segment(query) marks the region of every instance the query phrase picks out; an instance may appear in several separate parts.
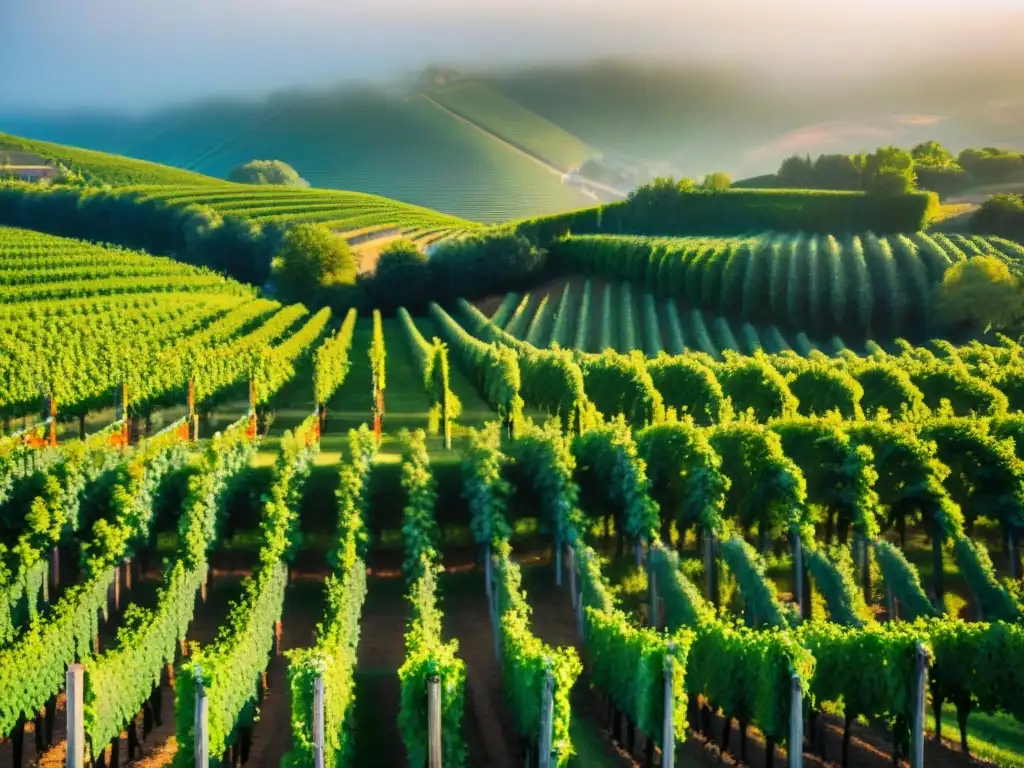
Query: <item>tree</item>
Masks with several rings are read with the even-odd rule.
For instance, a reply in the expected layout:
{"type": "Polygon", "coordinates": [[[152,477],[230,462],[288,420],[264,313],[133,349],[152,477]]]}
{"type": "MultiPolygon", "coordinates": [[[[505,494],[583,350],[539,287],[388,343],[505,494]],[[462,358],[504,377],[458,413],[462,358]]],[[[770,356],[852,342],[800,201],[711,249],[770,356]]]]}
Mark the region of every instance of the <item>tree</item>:
{"type": "Polygon", "coordinates": [[[858,190],[862,188],[865,157],[861,155],[828,154],[819,156],[813,165],[812,175],[813,177],[812,186],[819,189],[858,190]]]}
{"type": "Polygon", "coordinates": [[[938,142],[933,140],[920,143],[911,149],[911,154],[916,165],[938,168],[956,165],[955,159],[951,152],[938,142]]]}
{"type": "Polygon", "coordinates": [[[961,152],[958,158],[959,165],[981,183],[998,183],[1024,179],[1024,154],[989,147],[980,149],[966,149],[961,152]]]}
{"type": "Polygon", "coordinates": [[[802,157],[794,155],[783,160],[777,175],[783,186],[793,188],[805,188],[811,186],[813,182],[813,165],[809,155],[802,157]]]}
{"type": "Polygon", "coordinates": [[[253,160],[236,167],[229,173],[228,180],[233,182],[257,185],[278,185],[298,187],[309,187],[308,183],[288,164],[278,160],[253,160]]]}
{"type": "Polygon", "coordinates": [[[730,188],[731,184],[731,179],[730,175],[724,172],[718,171],[706,175],[701,184],[701,188],[710,191],[722,191],[730,188]]]}
{"type": "Polygon", "coordinates": [[[415,306],[429,299],[430,273],[427,255],[423,253],[409,240],[401,238],[388,244],[380,251],[372,282],[372,294],[376,298],[378,305],[415,306]]]}
{"type": "Polygon", "coordinates": [[[988,199],[972,215],[970,221],[971,233],[997,235],[1024,243],[1024,195],[1014,194],[997,194],[988,199]]]}
{"type": "Polygon", "coordinates": [[[311,295],[320,295],[323,289],[355,284],[357,271],[356,261],[345,239],[335,234],[322,225],[300,224],[289,229],[284,233],[281,246],[272,261],[272,276],[282,298],[288,301],[309,301],[311,295]]]}
{"type": "Polygon", "coordinates": [[[875,153],[866,156],[864,168],[864,190],[870,193],[882,195],[894,195],[905,194],[913,189],[916,181],[913,158],[908,151],[893,146],[879,148],[875,153]]]}
{"type": "Polygon", "coordinates": [[[995,257],[984,256],[957,262],[946,270],[939,288],[938,305],[944,320],[951,325],[968,325],[976,329],[992,328],[999,330],[1011,329],[1019,325],[1024,316],[1024,290],[1019,279],[1011,273],[1006,264],[995,257]]]}

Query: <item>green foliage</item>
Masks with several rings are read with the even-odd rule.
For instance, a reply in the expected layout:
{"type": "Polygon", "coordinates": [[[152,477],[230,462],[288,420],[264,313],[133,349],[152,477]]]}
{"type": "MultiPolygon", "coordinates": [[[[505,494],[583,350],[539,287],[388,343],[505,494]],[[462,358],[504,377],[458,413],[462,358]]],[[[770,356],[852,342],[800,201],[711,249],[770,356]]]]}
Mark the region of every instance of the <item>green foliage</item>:
{"type": "Polygon", "coordinates": [[[640,458],[633,437],[624,420],[620,419],[613,422],[586,430],[572,441],[572,451],[577,463],[577,472],[598,488],[608,503],[622,510],[625,533],[638,542],[650,543],[657,537],[660,526],[659,509],[649,495],[650,488],[644,460],[640,458]]]}
{"type": "Polygon", "coordinates": [[[900,617],[911,622],[919,617],[937,617],[937,612],[921,586],[918,572],[906,559],[901,551],[885,540],[876,540],[874,544],[874,553],[886,587],[892,591],[894,596],[899,602],[900,617]]]}
{"type": "Polygon", "coordinates": [[[495,344],[510,348],[517,353],[524,400],[532,406],[541,409],[558,418],[566,429],[579,429],[582,417],[588,406],[584,385],[583,373],[569,351],[539,349],[528,343],[521,342],[511,334],[488,322],[483,314],[468,302],[460,301],[459,305],[468,321],[471,329],[479,336],[495,344]]]}
{"type": "Polygon", "coordinates": [[[643,429],[636,434],[637,450],[645,463],[651,489],[650,493],[660,510],[663,531],[673,514],[680,532],[698,523],[703,531],[721,532],[726,495],[731,483],[723,473],[721,459],[711,446],[705,433],[688,421],[678,422],[672,421],[643,429]]]}
{"type": "Polygon", "coordinates": [[[228,173],[228,180],[232,182],[255,185],[277,185],[293,187],[309,187],[308,182],[301,178],[292,166],[280,160],[253,160],[237,166],[228,173]]]}
{"type": "Polygon", "coordinates": [[[275,284],[281,294],[293,301],[300,301],[327,288],[355,284],[357,265],[346,241],[324,226],[312,224],[298,224],[285,231],[281,247],[273,258],[272,267],[275,284]]]}
{"type": "Polygon", "coordinates": [[[799,623],[799,618],[793,606],[782,604],[775,587],[766,574],[766,563],[753,547],[737,536],[733,536],[721,542],[720,551],[723,560],[735,578],[744,601],[749,623],[754,628],[762,626],[784,628],[794,626],[799,623]]]}
{"type": "Polygon", "coordinates": [[[351,366],[349,357],[357,316],[357,311],[353,307],[346,315],[338,331],[318,347],[314,353],[314,363],[313,374],[315,403],[325,404],[344,381],[351,366]]]}
{"type": "Polygon", "coordinates": [[[374,269],[371,294],[377,306],[396,306],[395,297],[408,297],[411,305],[420,306],[430,293],[430,267],[426,254],[420,251],[414,243],[404,238],[400,238],[385,245],[380,251],[374,269]]]}
{"type": "MultiPolygon", "coordinates": [[[[792,369],[785,377],[793,396],[797,399],[799,412],[804,416],[823,415],[832,411],[838,411],[843,418],[852,419],[862,416],[860,402],[865,392],[860,383],[847,372],[825,363],[814,361],[803,361],[792,369]]],[[[775,366],[778,370],[785,370],[784,365],[777,362],[775,366]]]]}
{"type": "Polygon", "coordinates": [[[402,487],[406,495],[406,505],[403,510],[403,524],[402,528],[405,556],[402,569],[409,583],[415,582],[422,578],[424,565],[436,562],[439,558],[440,530],[435,519],[436,483],[431,472],[424,430],[417,430],[411,433],[404,429],[400,435],[406,453],[402,466],[402,487]]]}
{"type": "Polygon", "coordinates": [[[286,652],[289,662],[288,673],[291,698],[292,741],[290,750],[281,762],[285,766],[308,766],[313,760],[313,730],[315,682],[321,675],[324,680],[324,765],[339,766],[351,764],[353,739],[347,729],[351,722],[356,654],[360,636],[359,620],[366,593],[365,542],[365,519],[370,469],[377,450],[377,442],[365,424],[358,429],[349,431],[352,460],[342,466],[339,487],[336,494],[338,505],[338,541],[330,557],[334,571],[325,581],[327,609],[324,622],[317,625],[316,642],[312,648],[286,652]]]}
{"type": "MultiPolygon", "coordinates": [[[[518,231],[529,235],[545,247],[564,234],[627,234],[658,236],[708,235],[738,235],[763,231],[824,233],[835,232],[916,232],[924,228],[937,201],[935,193],[911,192],[904,194],[866,194],[862,192],[795,189],[744,189],[736,187],[718,192],[697,189],[688,179],[678,182],[669,179],[638,187],[627,200],[521,222],[516,226],[518,231]]],[[[904,171],[896,166],[883,165],[877,188],[879,192],[895,190],[904,171]]]]}
{"type": "Polygon", "coordinates": [[[253,354],[252,368],[250,373],[256,404],[260,405],[267,404],[295,374],[295,364],[317,346],[330,320],[331,310],[325,306],[311,317],[302,327],[283,342],[273,347],[263,347],[256,350],[253,354]]]}
{"type": "Polygon", "coordinates": [[[976,330],[986,330],[992,328],[1002,330],[1018,327],[1024,317],[1024,290],[1019,277],[1011,272],[1007,264],[994,256],[981,256],[968,260],[955,263],[944,273],[938,295],[938,306],[946,323],[952,326],[966,325],[976,330]]]}
{"type": "Polygon", "coordinates": [[[574,542],[581,513],[579,509],[579,489],[573,478],[576,462],[569,440],[561,431],[556,423],[550,421],[541,428],[528,420],[514,441],[505,446],[506,453],[516,466],[524,472],[530,485],[540,496],[540,512],[539,517],[542,529],[552,533],[557,541],[570,545],[574,542]]]}
{"type": "Polygon", "coordinates": [[[428,742],[427,705],[428,679],[436,675],[440,680],[442,763],[453,768],[461,768],[466,762],[466,747],[462,733],[462,718],[465,704],[464,695],[466,672],[464,663],[457,657],[458,641],[443,642],[441,631],[442,614],[437,604],[436,583],[441,567],[424,557],[415,570],[421,575],[412,584],[410,594],[414,615],[405,636],[405,659],[398,671],[401,687],[401,695],[398,725],[410,765],[426,765],[428,742]]]}
{"type": "Polygon", "coordinates": [[[919,643],[927,643],[927,636],[914,625],[901,622],[868,625],[860,628],[849,627],[834,623],[814,621],[803,624],[796,632],[800,642],[815,658],[815,674],[810,686],[811,699],[819,706],[825,702],[842,703],[846,716],[855,718],[861,716],[883,721],[891,727],[896,717],[902,717],[909,724],[913,703],[913,684],[916,667],[916,650],[919,643]]]}
{"type": "Polygon", "coordinates": [[[1024,607],[1009,589],[998,581],[990,558],[984,545],[979,542],[974,542],[962,535],[954,535],[953,540],[953,551],[958,566],[971,589],[980,619],[991,621],[1019,622],[1024,616],[1024,607]]]}
{"type": "Polygon", "coordinates": [[[432,342],[428,342],[419,331],[408,312],[403,308],[398,309],[398,318],[406,334],[414,358],[422,376],[423,386],[431,402],[431,409],[429,419],[430,431],[435,434],[441,431],[449,442],[453,423],[461,413],[461,403],[450,387],[450,374],[448,352],[448,347],[435,337],[432,342]]]}
{"type": "Polygon", "coordinates": [[[803,474],[795,463],[785,455],[779,436],[765,427],[747,422],[739,422],[712,428],[710,436],[710,443],[722,460],[722,471],[732,482],[726,497],[725,516],[735,520],[746,530],[756,527],[770,538],[799,531],[805,540],[813,539],[813,530],[803,530],[810,526],[806,508],[807,488],[803,474]]]}
{"type": "Polygon", "coordinates": [[[805,694],[817,678],[814,656],[800,644],[790,630],[756,631],[738,624],[729,624],[719,620],[678,568],[676,554],[659,547],[652,549],[652,564],[658,574],[660,591],[664,594],[667,628],[672,633],[685,626],[693,631],[694,637],[688,658],[687,692],[704,694],[714,708],[720,708],[731,716],[755,722],[766,735],[784,742],[788,735],[791,681],[794,672],[798,677],[805,694]]]}
{"type": "Polygon", "coordinates": [[[512,532],[506,518],[508,500],[512,492],[512,487],[502,475],[502,468],[508,458],[502,453],[500,426],[497,422],[490,422],[479,430],[473,429],[469,430],[467,447],[463,453],[462,470],[462,497],[466,499],[471,513],[470,524],[476,543],[489,546],[493,541],[509,539],[512,532]]]}
{"type": "Polygon", "coordinates": [[[513,716],[516,733],[534,743],[539,741],[544,679],[550,673],[553,684],[553,731],[552,748],[556,766],[565,766],[574,754],[570,733],[571,708],[570,692],[583,667],[573,647],[554,648],[544,643],[531,632],[529,619],[530,609],[521,586],[520,568],[510,560],[510,548],[506,540],[501,540],[494,549],[496,610],[499,617],[502,682],[504,698],[513,716]]]}
{"type": "Polygon", "coordinates": [[[512,349],[492,343],[484,343],[468,333],[436,304],[431,304],[429,312],[441,330],[464,373],[473,381],[484,400],[507,422],[515,423],[521,419],[523,401],[520,395],[521,375],[516,353],[512,349]]]}
{"type": "Polygon", "coordinates": [[[837,545],[826,551],[822,548],[804,545],[803,549],[806,565],[815,584],[823,596],[830,621],[845,626],[864,627],[870,619],[870,612],[864,600],[863,594],[857,582],[853,560],[849,549],[841,545],[837,545]]]}
{"type": "Polygon", "coordinates": [[[970,221],[970,230],[976,234],[996,235],[1019,242],[1024,242],[1024,196],[1010,193],[994,195],[982,204],[972,215],[970,221]]]}
{"type": "Polygon", "coordinates": [[[861,386],[863,391],[861,405],[866,416],[874,419],[883,408],[887,413],[898,417],[923,415],[928,412],[923,393],[916,386],[906,371],[890,362],[881,361],[857,366],[850,373],[861,386]]]}
{"type": "Polygon", "coordinates": [[[662,396],[666,407],[674,408],[680,414],[690,415],[696,423],[703,426],[720,422],[724,416],[726,396],[720,383],[712,370],[698,360],[685,355],[668,355],[661,353],[653,360],[647,361],[646,368],[656,389],[662,396]]]}
{"type": "Polygon", "coordinates": [[[869,446],[856,444],[842,428],[843,422],[835,419],[816,419],[794,418],[775,422],[770,426],[781,438],[784,454],[798,466],[806,481],[808,502],[825,508],[828,514],[835,512],[840,538],[845,540],[845,532],[851,527],[870,541],[877,537],[882,509],[875,486],[879,478],[875,468],[875,455],[869,446]]]}
{"type": "Polygon", "coordinates": [[[28,139],[0,133],[0,146],[5,150],[14,150],[32,153],[64,166],[83,177],[89,184],[102,185],[147,184],[171,185],[175,184],[206,185],[214,190],[226,187],[222,181],[193,172],[151,162],[48,142],[28,139]]]}
{"type": "Polygon", "coordinates": [[[664,417],[664,402],[648,372],[640,352],[624,355],[607,350],[601,354],[576,354],[583,373],[583,383],[587,395],[599,412],[610,418],[623,415],[630,426],[638,429],[650,424],[660,422],[664,417]]]}
{"type": "Polygon", "coordinates": [[[374,310],[371,342],[368,354],[369,358],[374,389],[373,394],[375,404],[379,393],[382,399],[386,387],[386,347],[383,332],[382,317],[379,310],[374,310]]]}
{"type": "Polygon", "coordinates": [[[287,564],[297,547],[297,518],[302,489],[320,444],[310,440],[316,418],[313,414],[293,434],[286,431],[274,466],[271,486],[262,499],[261,542],[256,573],[244,582],[242,595],[232,606],[226,623],[220,628],[216,640],[206,647],[193,647],[187,663],[182,666],[175,680],[175,721],[179,750],[176,754],[175,765],[189,765],[194,755],[194,705],[197,686],[201,685],[208,699],[209,751],[211,755],[221,755],[233,738],[239,718],[256,698],[258,680],[268,661],[273,639],[273,624],[281,618],[288,570],[287,564]]]}
{"type": "Polygon", "coordinates": [[[716,365],[713,369],[722,387],[722,391],[732,402],[734,410],[740,413],[752,408],[758,422],[795,414],[800,404],[782,376],[771,364],[770,359],[762,353],[747,357],[727,353],[725,362],[716,365]]]}

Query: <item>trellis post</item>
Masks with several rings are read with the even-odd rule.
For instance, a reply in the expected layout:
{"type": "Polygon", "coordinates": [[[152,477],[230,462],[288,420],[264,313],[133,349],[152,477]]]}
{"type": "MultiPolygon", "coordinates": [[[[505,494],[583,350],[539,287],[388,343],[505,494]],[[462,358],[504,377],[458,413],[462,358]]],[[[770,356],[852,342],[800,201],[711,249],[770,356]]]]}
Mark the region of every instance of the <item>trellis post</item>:
{"type": "Polygon", "coordinates": [[[667,649],[664,668],[664,694],[663,707],[664,713],[662,743],[662,767],[667,768],[672,768],[675,762],[674,755],[675,740],[674,731],[674,659],[672,655],[674,648],[674,643],[669,643],[667,649]]]}
{"type": "Polygon", "coordinates": [[[648,552],[647,564],[649,588],[649,623],[652,628],[658,631],[660,622],[659,598],[657,584],[657,574],[652,564],[650,554],[648,552]]]}
{"type": "Polygon", "coordinates": [[[209,768],[208,700],[204,688],[201,673],[201,669],[197,664],[195,672],[195,701],[194,724],[194,762],[195,768],[209,768]]]}
{"type": "Polygon", "coordinates": [[[803,718],[803,697],[800,676],[794,671],[791,676],[791,697],[788,742],[788,755],[787,764],[788,768],[803,768],[803,739],[804,735],[803,718]]]}
{"type": "Polygon", "coordinates": [[[66,672],[67,718],[67,741],[66,768],[84,768],[85,764],[84,703],[84,667],[77,663],[69,666],[66,672]]]}
{"type": "Polygon", "coordinates": [[[555,579],[556,587],[562,587],[562,554],[561,539],[560,535],[556,534],[554,547],[555,573],[555,579]]]}
{"type": "Polygon", "coordinates": [[[324,679],[322,673],[316,677],[314,688],[313,734],[314,768],[324,768],[324,679]]]}
{"type": "Polygon", "coordinates": [[[430,676],[427,681],[428,697],[428,768],[442,768],[441,717],[441,702],[440,679],[436,674],[430,676]]]}
{"type": "Polygon", "coordinates": [[[929,660],[927,651],[922,644],[918,643],[915,650],[915,673],[912,694],[911,751],[910,768],[924,768],[924,728],[925,718],[927,669],[929,660]]]}
{"type": "Polygon", "coordinates": [[[550,660],[545,675],[542,692],[540,731],[539,740],[538,768],[552,768],[553,737],[553,694],[554,682],[550,667],[550,660]]]}

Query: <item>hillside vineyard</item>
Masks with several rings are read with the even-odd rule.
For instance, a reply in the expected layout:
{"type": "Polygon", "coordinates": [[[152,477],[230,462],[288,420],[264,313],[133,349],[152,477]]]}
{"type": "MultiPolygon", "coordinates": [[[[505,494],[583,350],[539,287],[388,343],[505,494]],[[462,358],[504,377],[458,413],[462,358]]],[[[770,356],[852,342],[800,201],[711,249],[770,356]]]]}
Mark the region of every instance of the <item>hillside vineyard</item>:
{"type": "MultiPolygon", "coordinates": [[[[118,174],[124,187],[0,185],[0,283],[0,766],[81,760],[96,766],[514,766],[718,765],[726,750],[738,764],[934,765],[1016,764],[1012,736],[1024,727],[1024,606],[1020,546],[1024,525],[1024,347],[1013,336],[948,322],[935,297],[956,265],[995,264],[1017,275],[1024,249],[1007,239],[908,228],[819,232],[786,227],[828,207],[836,220],[914,221],[930,202],[914,192],[899,215],[861,195],[691,193],[678,210],[748,211],[755,221],[778,200],[780,227],[752,235],[698,234],[707,221],[665,216],[688,233],[658,231],[661,213],[631,200],[496,228],[367,193],[306,189],[153,178],[160,166],[125,159],[81,167],[118,174]],[[400,235],[413,242],[390,264],[395,284],[381,285],[373,265],[331,292],[312,285],[297,304],[278,282],[287,234],[311,222],[349,242],[400,235]],[[476,296],[453,290],[479,278],[476,296]]],[[[437,102],[566,166],[586,158],[586,148],[471,86],[433,88],[437,102]]]]}

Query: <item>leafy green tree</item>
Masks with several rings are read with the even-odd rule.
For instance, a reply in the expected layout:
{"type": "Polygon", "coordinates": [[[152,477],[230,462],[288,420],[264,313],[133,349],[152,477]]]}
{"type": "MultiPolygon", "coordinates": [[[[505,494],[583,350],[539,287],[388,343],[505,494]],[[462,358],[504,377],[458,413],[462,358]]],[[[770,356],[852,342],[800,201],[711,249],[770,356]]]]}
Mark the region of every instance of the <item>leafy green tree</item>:
{"type": "Polygon", "coordinates": [[[722,191],[730,188],[732,181],[730,175],[724,172],[718,171],[706,175],[701,184],[701,188],[711,191],[722,191]]]}
{"type": "Polygon", "coordinates": [[[1024,289],[1019,278],[1012,274],[1006,264],[995,257],[985,256],[957,262],[945,271],[939,290],[939,308],[945,320],[952,325],[969,325],[975,328],[1011,329],[1019,326],[1024,316],[1024,289]]]}
{"type": "Polygon", "coordinates": [[[956,161],[952,153],[937,141],[932,140],[920,143],[911,149],[911,154],[915,163],[920,166],[934,167],[938,168],[956,165],[956,161]]]}
{"type": "Polygon", "coordinates": [[[282,244],[272,261],[272,275],[279,292],[284,300],[309,302],[311,294],[319,294],[322,289],[355,284],[357,271],[355,259],[346,241],[322,225],[308,224],[299,224],[287,230],[284,234],[282,244]]]}
{"type": "Polygon", "coordinates": [[[1024,154],[990,147],[979,149],[964,149],[958,157],[958,162],[963,169],[968,172],[980,183],[998,183],[1024,179],[1024,154]]]}
{"type": "Polygon", "coordinates": [[[858,190],[862,188],[865,159],[864,155],[829,154],[819,156],[814,162],[812,172],[812,187],[821,189],[858,190]]]}
{"type": "Polygon", "coordinates": [[[229,173],[228,180],[233,182],[257,185],[277,185],[299,187],[309,187],[308,182],[301,178],[294,168],[280,160],[253,160],[236,167],[229,173]]]}
{"type": "Polygon", "coordinates": [[[993,196],[983,203],[972,215],[970,222],[970,228],[973,233],[995,235],[1004,237],[1024,243],[1024,195],[1016,194],[999,194],[993,196]]]}
{"type": "Polygon", "coordinates": [[[777,175],[784,186],[795,188],[808,188],[813,182],[813,164],[809,155],[802,157],[794,155],[783,160],[777,175]]]}
{"type": "Polygon", "coordinates": [[[893,195],[904,194],[912,190],[916,182],[913,157],[910,152],[893,146],[879,148],[875,153],[867,156],[864,167],[864,190],[870,193],[884,195],[893,195]]]}
{"type": "Polygon", "coordinates": [[[429,298],[430,274],[428,259],[411,241],[401,238],[388,244],[380,251],[372,282],[372,294],[380,306],[401,305],[419,306],[429,298]],[[395,298],[402,298],[401,302],[395,303],[395,298]]]}

